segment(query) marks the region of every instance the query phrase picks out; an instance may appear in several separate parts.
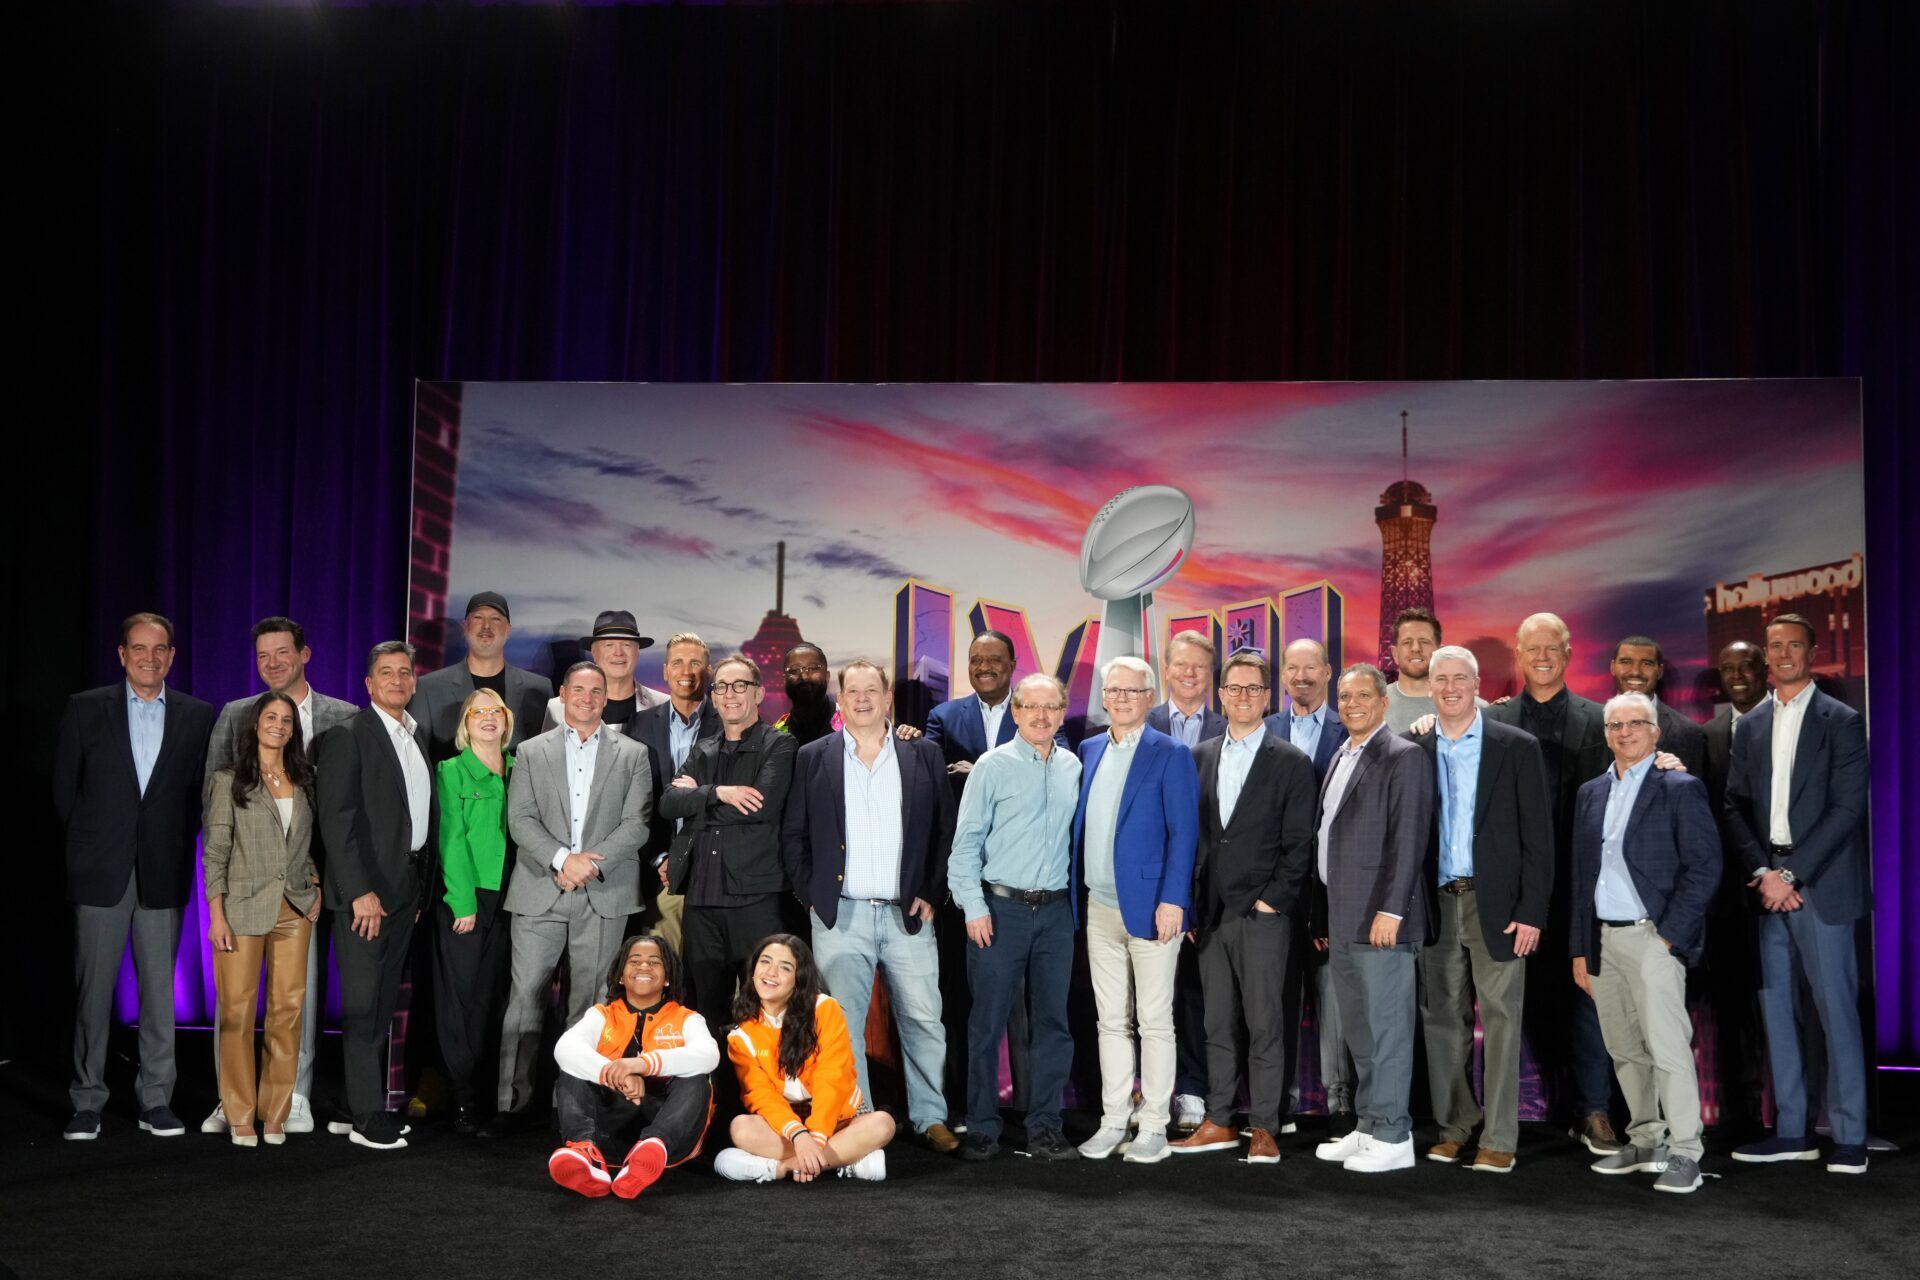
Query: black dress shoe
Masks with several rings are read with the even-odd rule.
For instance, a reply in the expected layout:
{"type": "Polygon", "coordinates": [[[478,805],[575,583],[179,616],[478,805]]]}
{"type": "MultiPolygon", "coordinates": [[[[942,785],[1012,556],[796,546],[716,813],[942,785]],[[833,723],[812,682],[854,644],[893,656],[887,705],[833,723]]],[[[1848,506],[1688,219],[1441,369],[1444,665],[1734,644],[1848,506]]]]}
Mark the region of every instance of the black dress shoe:
{"type": "Polygon", "coordinates": [[[477,1127],[476,1136],[486,1139],[507,1138],[521,1129],[521,1118],[518,1113],[503,1111],[497,1113],[483,1124],[477,1127]]]}
{"type": "Polygon", "coordinates": [[[1051,1161],[1080,1159],[1080,1153],[1076,1146],[1068,1142],[1059,1130],[1044,1130],[1030,1136],[1026,1148],[1029,1155],[1034,1158],[1051,1161]]]}
{"type": "Polygon", "coordinates": [[[465,1138],[476,1137],[481,1131],[481,1124],[476,1114],[472,1108],[462,1106],[456,1109],[452,1122],[452,1129],[456,1135],[465,1138]]]}
{"type": "Polygon", "coordinates": [[[980,1133],[968,1133],[958,1151],[959,1159],[982,1162],[991,1160],[999,1154],[1001,1149],[999,1143],[992,1138],[980,1133]]]}

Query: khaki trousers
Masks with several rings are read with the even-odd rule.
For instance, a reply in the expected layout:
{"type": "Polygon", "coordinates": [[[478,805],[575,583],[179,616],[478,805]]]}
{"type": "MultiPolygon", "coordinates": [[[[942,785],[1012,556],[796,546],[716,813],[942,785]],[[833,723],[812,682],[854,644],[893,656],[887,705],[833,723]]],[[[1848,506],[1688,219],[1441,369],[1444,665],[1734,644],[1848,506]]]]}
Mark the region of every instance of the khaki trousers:
{"type": "Polygon", "coordinates": [[[1621,927],[1602,926],[1599,970],[1592,976],[1593,996],[1605,1044],[1630,1113],[1629,1137],[1637,1148],[1668,1147],[1673,1154],[1700,1160],[1704,1149],[1699,1089],[1691,1045],[1692,1025],[1685,1001],[1686,974],[1682,962],[1663,944],[1651,922],[1621,927]]]}
{"type": "Polygon", "coordinates": [[[1139,1038],[1139,1075],[1142,1098],[1139,1121],[1140,1134],[1164,1133],[1169,1121],[1177,1058],[1173,1021],[1174,982],[1183,934],[1166,943],[1129,936],[1119,910],[1089,899],[1086,931],[1087,953],[1095,998],[1102,1086],[1103,1127],[1127,1127],[1135,1075],[1135,1028],[1139,1038]]]}
{"type": "Polygon", "coordinates": [[[283,1126],[290,1110],[300,1043],[311,922],[283,899],[278,919],[270,933],[258,936],[234,935],[234,951],[214,953],[219,1016],[218,1044],[221,1103],[230,1127],[283,1126]],[[266,965],[266,997],[263,1066],[256,1072],[253,1032],[263,957],[266,965]]]}

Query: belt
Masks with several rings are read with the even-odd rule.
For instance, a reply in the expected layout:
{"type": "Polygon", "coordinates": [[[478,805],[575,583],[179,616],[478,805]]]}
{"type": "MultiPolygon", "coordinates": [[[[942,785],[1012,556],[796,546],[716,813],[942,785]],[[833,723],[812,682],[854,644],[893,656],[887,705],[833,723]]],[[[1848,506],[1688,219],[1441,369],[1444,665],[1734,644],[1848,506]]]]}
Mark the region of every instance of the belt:
{"type": "Polygon", "coordinates": [[[1769,848],[1773,854],[1784,857],[1790,855],[1794,852],[1795,847],[1792,843],[1786,844],[1770,844],[1769,848]]]}
{"type": "Polygon", "coordinates": [[[1439,886],[1441,892],[1456,895],[1463,894],[1474,889],[1474,879],[1471,875],[1454,879],[1439,886]]]}
{"type": "Polygon", "coordinates": [[[1635,920],[1612,920],[1602,919],[1598,921],[1601,926],[1607,928],[1630,928],[1653,923],[1650,917],[1643,917],[1635,920]]]}
{"type": "Polygon", "coordinates": [[[1064,889],[1050,890],[1017,888],[990,882],[983,882],[983,889],[994,896],[1022,902],[1030,906],[1045,905],[1059,899],[1066,897],[1068,891],[1064,889]]]}
{"type": "Polygon", "coordinates": [[[839,900],[856,905],[883,906],[900,906],[900,900],[885,898],[856,898],[843,895],[839,900]]]}

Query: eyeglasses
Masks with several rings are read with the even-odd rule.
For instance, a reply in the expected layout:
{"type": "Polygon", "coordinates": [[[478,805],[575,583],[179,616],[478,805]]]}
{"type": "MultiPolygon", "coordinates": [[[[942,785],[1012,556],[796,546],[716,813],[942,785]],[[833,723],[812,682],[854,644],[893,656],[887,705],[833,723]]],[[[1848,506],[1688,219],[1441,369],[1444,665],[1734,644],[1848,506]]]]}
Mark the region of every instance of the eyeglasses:
{"type": "Polygon", "coordinates": [[[1270,686],[1263,684],[1232,684],[1221,686],[1222,692],[1229,697],[1237,699],[1254,697],[1266,691],[1270,686]]]}
{"type": "Polygon", "coordinates": [[[506,713],[503,707],[483,707],[472,708],[467,714],[467,718],[471,720],[478,719],[491,719],[504,717],[506,713]]]}
{"type": "Polygon", "coordinates": [[[733,681],[719,681],[712,683],[712,691],[719,694],[736,695],[743,695],[749,690],[759,686],[759,681],[742,679],[733,681]]]}
{"type": "Polygon", "coordinates": [[[1633,730],[1646,729],[1654,727],[1654,722],[1642,719],[1627,721],[1609,721],[1604,724],[1605,730],[1610,733],[1623,733],[1633,730]]]}
{"type": "Polygon", "coordinates": [[[806,677],[818,677],[828,674],[827,666],[817,664],[801,665],[784,668],[789,679],[797,676],[806,677]]]}
{"type": "Polygon", "coordinates": [[[1017,705],[1019,709],[1035,711],[1050,715],[1064,713],[1065,705],[1057,703],[1039,704],[1026,703],[1017,705]]]}
{"type": "Polygon", "coordinates": [[[1153,691],[1147,688],[1107,687],[1104,691],[1105,695],[1129,699],[1150,696],[1153,691]]]}

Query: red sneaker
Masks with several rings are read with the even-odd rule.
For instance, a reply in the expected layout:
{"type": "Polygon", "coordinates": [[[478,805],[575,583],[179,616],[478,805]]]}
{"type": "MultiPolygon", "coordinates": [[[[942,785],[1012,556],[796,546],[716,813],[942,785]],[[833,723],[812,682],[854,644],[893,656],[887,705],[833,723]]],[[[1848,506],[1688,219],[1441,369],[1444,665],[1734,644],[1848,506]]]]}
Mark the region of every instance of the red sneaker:
{"type": "Polygon", "coordinates": [[[570,1142],[550,1154],[549,1174],[558,1185],[589,1198],[608,1196],[612,1183],[604,1159],[596,1145],[590,1142],[570,1142]]]}
{"type": "Polygon", "coordinates": [[[626,1199],[634,1199],[660,1177],[666,1166],[667,1152],[663,1142],[656,1138],[646,1138],[637,1143],[628,1154],[626,1164],[612,1180],[612,1193],[626,1199]]]}

